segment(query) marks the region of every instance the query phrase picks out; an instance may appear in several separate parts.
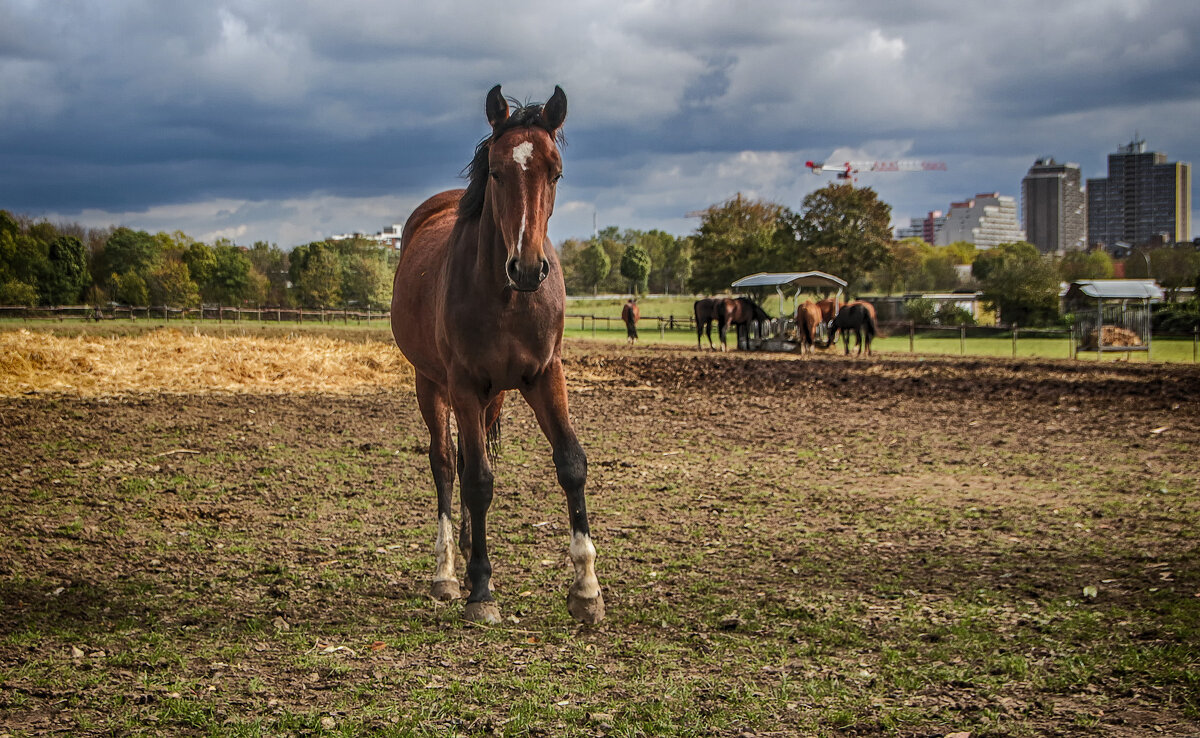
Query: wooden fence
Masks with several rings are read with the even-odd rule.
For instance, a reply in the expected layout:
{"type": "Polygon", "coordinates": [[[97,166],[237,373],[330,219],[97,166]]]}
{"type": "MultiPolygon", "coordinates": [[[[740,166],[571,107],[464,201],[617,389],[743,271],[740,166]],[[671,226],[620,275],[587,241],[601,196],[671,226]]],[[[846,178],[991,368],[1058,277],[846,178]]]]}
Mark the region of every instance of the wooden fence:
{"type": "Polygon", "coordinates": [[[8,307],[0,306],[0,319],[35,321],[59,321],[67,319],[84,320],[157,320],[166,322],[190,320],[215,320],[220,323],[245,321],[289,323],[329,323],[358,324],[382,321],[386,324],[390,318],[390,311],[296,308],[207,306],[191,308],[180,308],[164,306],[139,307],[133,306],[114,306],[8,307]]]}

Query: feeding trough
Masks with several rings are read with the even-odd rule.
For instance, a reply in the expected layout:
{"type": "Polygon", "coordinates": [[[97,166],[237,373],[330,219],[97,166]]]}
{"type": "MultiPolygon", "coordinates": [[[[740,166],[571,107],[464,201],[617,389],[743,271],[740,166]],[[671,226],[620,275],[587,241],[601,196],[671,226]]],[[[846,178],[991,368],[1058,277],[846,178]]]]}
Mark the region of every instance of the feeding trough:
{"type": "Polygon", "coordinates": [[[752,339],[750,345],[753,349],[777,351],[791,351],[797,346],[790,338],[794,332],[794,317],[798,294],[807,289],[822,293],[835,292],[838,304],[842,301],[842,295],[847,283],[840,278],[820,271],[790,273],[758,273],[741,278],[733,282],[731,286],[736,291],[760,290],[774,288],[778,296],[778,317],[772,321],[768,335],[762,339],[752,339]],[[785,308],[785,302],[790,299],[790,310],[785,308]],[[784,293],[786,289],[791,291],[790,297],[784,293]]]}

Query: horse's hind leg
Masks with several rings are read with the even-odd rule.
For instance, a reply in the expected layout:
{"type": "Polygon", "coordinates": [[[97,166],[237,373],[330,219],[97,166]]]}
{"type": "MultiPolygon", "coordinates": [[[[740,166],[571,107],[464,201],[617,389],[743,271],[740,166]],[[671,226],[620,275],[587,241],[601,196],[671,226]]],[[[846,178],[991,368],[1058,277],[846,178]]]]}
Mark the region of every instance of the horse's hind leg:
{"type": "Polygon", "coordinates": [[[571,533],[569,552],[576,576],[568,592],[567,604],[569,613],[579,621],[590,624],[598,622],[606,615],[601,589],[594,569],[596,551],[590,535],[584,492],[587,473],[586,456],[569,421],[566,386],[560,361],[555,360],[545,372],[528,388],[521,391],[533,410],[541,427],[551,444],[558,480],[566,495],[571,533]]]}
{"type": "Polygon", "coordinates": [[[455,571],[455,558],[452,540],[453,532],[451,517],[454,470],[454,451],[451,439],[449,419],[450,409],[444,390],[428,379],[419,374],[416,378],[416,393],[421,414],[430,432],[429,459],[438,501],[438,522],[435,549],[436,564],[430,593],[435,599],[446,600],[458,598],[460,593],[455,571]]]}

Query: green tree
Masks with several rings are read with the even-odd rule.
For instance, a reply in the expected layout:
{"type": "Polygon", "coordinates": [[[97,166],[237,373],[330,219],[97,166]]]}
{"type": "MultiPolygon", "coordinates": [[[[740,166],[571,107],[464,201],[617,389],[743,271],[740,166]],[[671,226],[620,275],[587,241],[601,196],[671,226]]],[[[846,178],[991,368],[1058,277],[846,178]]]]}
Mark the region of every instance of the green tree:
{"type": "Polygon", "coordinates": [[[27,228],[27,222],[23,223],[6,211],[0,211],[0,304],[23,305],[35,305],[39,303],[39,285],[42,277],[48,270],[47,247],[27,228]]]}
{"type": "Polygon", "coordinates": [[[926,255],[932,248],[921,238],[907,238],[894,242],[889,249],[889,255],[874,273],[872,278],[879,288],[889,295],[895,292],[904,292],[917,288],[913,286],[924,262],[926,255]]]}
{"type": "Polygon", "coordinates": [[[1172,301],[1180,288],[1192,286],[1200,277],[1200,254],[1189,243],[1178,246],[1158,248],[1150,252],[1151,274],[1167,292],[1172,301]]]}
{"type": "Polygon", "coordinates": [[[633,243],[626,248],[622,256],[620,264],[620,274],[630,282],[631,290],[634,294],[645,294],[651,266],[650,257],[639,244],[633,243]]]}
{"type": "Polygon", "coordinates": [[[52,305],[76,304],[91,281],[86,252],[82,243],[76,236],[60,236],[50,243],[48,250],[48,267],[42,282],[42,299],[52,305]]]}
{"type": "Polygon", "coordinates": [[[781,244],[777,238],[782,220],[790,213],[782,206],[771,202],[747,199],[740,194],[723,203],[709,207],[702,216],[700,225],[693,241],[691,285],[699,291],[725,291],[738,278],[759,271],[773,271],[781,268],[781,244]]]}
{"type": "Polygon", "coordinates": [[[214,257],[212,271],[207,281],[200,286],[202,296],[208,301],[225,305],[237,305],[255,298],[255,283],[251,276],[252,266],[247,254],[227,239],[219,239],[211,249],[214,257]]]}
{"type": "Polygon", "coordinates": [[[192,242],[187,245],[181,256],[181,260],[188,268],[190,277],[199,287],[203,291],[211,279],[216,266],[216,257],[213,249],[204,243],[192,242]]]}
{"type": "Polygon", "coordinates": [[[1051,259],[1041,255],[1036,246],[1026,242],[1001,244],[978,255],[972,266],[973,275],[980,283],[984,302],[999,313],[999,318],[1007,324],[1032,325],[1051,324],[1058,317],[1059,275],[1056,266],[1051,259]]]}
{"type": "Polygon", "coordinates": [[[324,307],[340,305],[342,301],[342,264],[337,254],[329,248],[318,248],[308,252],[301,268],[297,285],[302,302],[309,307],[324,307]]]}
{"type": "Polygon", "coordinates": [[[259,240],[252,246],[247,255],[255,269],[267,279],[264,302],[271,305],[282,306],[290,306],[293,302],[291,293],[288,287],[289,277],[289,255],[275,245],[259,240]]]}
{"type": "Polygon", "coordinates": [[[681,293],[691,273],[691,246],[690,239],[681,239],[660,230],[652,230],[642,234],[635,242],[644,249],[650,258],[651,268],[647,282],[649,291],[669,294],[673,288],[676,293],[681,293]]]}
{"type": "Polygon", "coordinates": [[[1102,248],[1091,251],[1076,250],[1067,252],[1058,262],[1058,268],[1062,281],[1069,282],[1085,279],[1108,279],[1114,276],[1114,266],[1112,258],[1102,248]]]}
{"type": "Polygon", "coordinates": [[[391,274],[388,268],[386,253],[378,248],[371,253],[358,254],[345,258],[345,269],[342,280],[343,284],[342,295],[348,304],[355,304],[359,306],[377,308],[390,304],[392,283],[391,274]]]}
{"type": "Polygon", "coordinates": [[[878,199],[874,189],[867,187],[859,188],[849,183],[828,185],[811,193],[804,199],[801,213],[787,219],[792,238],[787,251],[793,254],[791,262],[831,273],[844,279],[852,286],[861,281],[888,258],[892,236],[890,225],[892,207],[878,199]]]}
{"type": "Polygon", "coordinates": [[[611,265],[611,260],[601,241],[593,239],[579,254],[578,275],[585,289],[589,289],[595,294],[599,284],[608,275],[611,265]]]}
{"type": "Polygon", "coordinates": [[[102,263],[103,269],[101,273],[122,275],[132,272],[145,274],[158,258],[160,249],[155,237],[144,231],[135,231],[126,227],[120,227],[115,230],[109,238],[104,247],[102,263]]]}
{"type": "Polygon", "coordinates": [[[110,292],[118,303],[133,306],[148,306],[150,301],[149,292],[145,278],[137,271],[130,271],[123,274],[113,273],[110,277],[111,288],[110,292]]]}

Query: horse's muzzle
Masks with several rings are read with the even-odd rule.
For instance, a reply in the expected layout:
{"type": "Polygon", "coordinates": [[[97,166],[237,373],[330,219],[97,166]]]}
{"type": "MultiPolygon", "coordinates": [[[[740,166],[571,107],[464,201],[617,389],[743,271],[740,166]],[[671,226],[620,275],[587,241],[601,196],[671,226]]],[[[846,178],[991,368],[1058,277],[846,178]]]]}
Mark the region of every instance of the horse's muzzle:
{"type": "Polygon", "coordinates": [[[547,259],[543,258],[533,265],[522,265],[518,259],[514,258],[509,260],[506,266],[506,273],[509,280],[509,286],[518,291],[529,292],[536,291],[549,274],[550,265],[547,259]]]}

